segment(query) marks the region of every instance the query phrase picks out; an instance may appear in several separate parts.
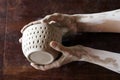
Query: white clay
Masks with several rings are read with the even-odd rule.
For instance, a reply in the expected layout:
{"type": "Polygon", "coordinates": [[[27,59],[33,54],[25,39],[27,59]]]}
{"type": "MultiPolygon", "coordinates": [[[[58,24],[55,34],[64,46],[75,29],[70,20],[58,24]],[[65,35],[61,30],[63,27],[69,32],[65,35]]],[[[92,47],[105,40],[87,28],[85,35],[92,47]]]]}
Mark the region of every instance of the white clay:
{"type": "Polygon", "coordinates": [[[37,24],[34,24],[30,26],[29,26],[24,30],[22,40],[22,49],[24,54],[29,61],[37,64],[48,64],[54,61],[54,60],[57,56],[57,52],[52,49],[49,45],[50,42],[54,40],[54,41],[61,42],[62,35],[62,31],[57,27],[55,27],[55,26],[51,24],[52,25],[48,25],[44,23],[39,24],[41,23],[37,24]]]}
{"type": "Polygon", "coordinates": [[[92,49],[94,48],[85,47],[81,46],[83,47],[79,47],[82,48],[83,51],[85,51],[85,54],[83,54],[80,60],[80,61],[84,61],[99,65],[100,66],[104,67],[115,72],[120,73],[120,54],[119,53],[111,52],[102,50],[92,49]]]}

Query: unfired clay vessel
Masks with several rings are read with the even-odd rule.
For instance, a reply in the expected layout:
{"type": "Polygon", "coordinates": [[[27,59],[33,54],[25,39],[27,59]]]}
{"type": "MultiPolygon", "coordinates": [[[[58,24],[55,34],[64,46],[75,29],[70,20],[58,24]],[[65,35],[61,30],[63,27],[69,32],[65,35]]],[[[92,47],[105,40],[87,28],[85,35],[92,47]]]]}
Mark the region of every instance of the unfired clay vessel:
{"type": "Polygon", "coordinates": [[[49,45],[50,42],[53,41],[61,42],[62,37],[62,33],[61,29],[58,28],[60,27],[55,27],[54,24],[49,24],[49,25],[45,23],[37,23],[39,24],[35,24],[28,27],[24,30],[22,40],[22,49],[25,56],[29,61],[36,64],[40,64],[45,65],[43,64],[48,64],[54,61],[58,54],[55,50],[52,49],[49,45]]]}

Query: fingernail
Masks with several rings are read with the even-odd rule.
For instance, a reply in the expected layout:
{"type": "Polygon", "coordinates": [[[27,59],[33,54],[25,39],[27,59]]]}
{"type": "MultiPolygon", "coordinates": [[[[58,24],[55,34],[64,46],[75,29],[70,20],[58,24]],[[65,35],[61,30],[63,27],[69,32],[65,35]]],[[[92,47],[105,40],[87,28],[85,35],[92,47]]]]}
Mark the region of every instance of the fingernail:
{"type": "Polygon", "coordinates": [[[57,45],[57,43],[53,41],[51,44],[54,49],[57,45]]]}

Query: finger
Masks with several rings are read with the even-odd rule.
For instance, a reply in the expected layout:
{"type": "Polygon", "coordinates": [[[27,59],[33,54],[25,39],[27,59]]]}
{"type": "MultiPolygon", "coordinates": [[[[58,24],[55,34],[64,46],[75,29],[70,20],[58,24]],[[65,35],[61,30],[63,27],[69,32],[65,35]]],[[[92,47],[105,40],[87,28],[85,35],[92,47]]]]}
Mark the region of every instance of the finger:
{"type": "Polygon", "coordinates": [[[30,65],[36,69],[39,69],[39,66],[33,63],[30,63],[30,65]]]}
{"type": "Polygon", "coordinates": [[[62,63],[65,59],[64,55],[62,56],[60,57],[62,58],[60,58],[54,62],[50,64],[45,65],[44,68],[46,70],[47,70],[60,67],[61,65],[62,67],[62,63]]]}
{"type": "Polygon", "coordinates": [[[46,65],[44,67],[44,71],[47,70],[55,68],[59,68],[56,66],[56,62],[52,62],[54,63],[46,65]]]}
{"type": "Polygon", "coordinates": [[[49,15],[45,16],[42,20],[44,22],[49,22],[51,19],[51,15],[49,15]]]}
{"type": "Polygon", "coordinates": [[[30,65],[34,68],[38,70],[46,71],[44,70],[47,70],[43,67],[45,66],[36,65],[38,64],[31,63],[30,65]]]}
{"type": "Polygon", "coordinates": [[[36,20],[38,21],[33,21],[24,26],[21,30],[21,32],[22,34],[24,30],[28,27],[35,24],[41,23],[41,20],[36,20]]]}
{"type": "Polygon", "coordinates": [[[55,41],[51,41],[50,43],[50,47],[51,47],[56,50],[63,53],[67,51],[68,51],[68,49],[59,43],[55,41]]]}
{"type": "Polygon", "coordinates": [[[35,68],[36,69],[44,71],[51,69],[60,67],[61,66],[70,62],[72,61],[70,59],[69,62],[66,58],[66,56],[62,55],[59,59],[54,62],[53,63],[42,66],[37,65],[33,63],[31,63],[31,66],[35,68]]]}
{"type": "Polygon", "coordinates": [[[36,69],[44,71],[51,69],[60,67],[61,66],[63,61],[64,61],[65,57],[63,55],[61,58],[54,62],[53,63],[42,66],[36,65],[38,64],[31,63],[31,66],[35,68],[36,69]]]}
{"type": "Polygon", "coordinates": [[[33,63],[29,64],[34,68],[38,70],[44,71],[54,68],[52,65],[41,66],[33,63]]]}
{"type": "Polygon", "coordinates": [[[49,23],[47,22],[54,21],[59,21],[57,22],[62,21],[63,17],[60,13],[53,13],[55,14],[48,15],[43,18],[43,21],[49,23]]]}

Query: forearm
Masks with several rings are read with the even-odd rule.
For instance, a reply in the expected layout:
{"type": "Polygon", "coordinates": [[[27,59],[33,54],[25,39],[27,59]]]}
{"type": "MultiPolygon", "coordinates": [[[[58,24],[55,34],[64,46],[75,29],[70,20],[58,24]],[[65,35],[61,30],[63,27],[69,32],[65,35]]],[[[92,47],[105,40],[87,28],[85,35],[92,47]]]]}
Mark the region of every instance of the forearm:
{"type": "MultiPolygon", "coordinates": [[[[112,52],[101,50],[99,50],[95,49],[82,46],[81,48],[80,46],[80,50],[82,48],[83,51],[82,52],[83,53],[81,57],[80,56],[80,61],[84,61],[99,65],[100,66],[104,67],[111,70],[116,72],[119,73],[120,73],[120,54],[112,52]]],[[[81,54],[81,52],[79,53],[81,54]]]]}
{"type": "Polygon", "coordinates": [[[81,32],[120,32],[120,9],[118,10],[111,11],[99,13],[87,14],[75,14],[71,16],[74,16],[76,18],[77,26],[77,30],[81,32]]]}

